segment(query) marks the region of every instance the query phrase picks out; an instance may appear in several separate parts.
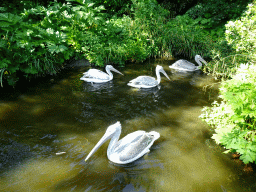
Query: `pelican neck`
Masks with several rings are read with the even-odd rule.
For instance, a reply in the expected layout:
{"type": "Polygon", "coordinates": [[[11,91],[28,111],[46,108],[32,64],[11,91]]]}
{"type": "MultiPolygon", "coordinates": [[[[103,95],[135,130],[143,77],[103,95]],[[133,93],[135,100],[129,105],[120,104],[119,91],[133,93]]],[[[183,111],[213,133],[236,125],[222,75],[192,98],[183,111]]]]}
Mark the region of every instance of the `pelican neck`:
{"type": "Polygon", "coordinates": [[[113,150],[114,150],[119,138],[121,133],[121,129],[118,129],[113,135],[110,141],[107,151],[107,156],[109,157],[111,154],[113,150]]]}
{"type": "Polygon", "coordinates": [[[106,71],[110,77],[111,80],[113,77],[113,75],[109,68],[106,67],[106,71]]]}
{"type": "Polygon", "coordinates": [[[202,64],[198,57],[196,57],[195,60],[199,65],[198,67],[197,65],[197,69],[199,69],[199,67],[202,67],[202,64]]]}
{"type": "Polygon", "coordinates": [[[156,70],[157,81],[159,85],[160,84],[161,78],[161,76],[159,70],[156,70]]]}

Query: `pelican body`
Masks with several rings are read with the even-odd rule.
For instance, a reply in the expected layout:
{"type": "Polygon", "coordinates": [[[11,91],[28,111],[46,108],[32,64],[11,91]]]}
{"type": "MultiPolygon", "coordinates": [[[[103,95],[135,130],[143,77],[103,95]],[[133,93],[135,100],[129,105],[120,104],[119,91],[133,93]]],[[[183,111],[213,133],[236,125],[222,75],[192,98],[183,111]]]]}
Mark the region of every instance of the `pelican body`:
{"type": "Polygon", "coordinates": [[[105,134],[91,151],[88,155],[85,160],[86,161],[94,154],[101,145],[109,139],[111,138],[111,140],[108,147],[107,152],[108,159],[113,162],[119,164],[125,164],[130,163],[138,159],[150,151],[149,148],[153,145],[154,141],[160,137],[160,134],[154,131],[149,132],[141,131],[136,131],[132,133],[129,134],[120,140],[118,141],[119,138],[121,133],[121,125],[119,121],[118,122],[108,127],[105,134]]]}
{"type": "Polygon", "coordinates": [[[112,75],[111,70],[122,75],[123,75],[122,73],[117,70],[111,65],[107,65],[106,68],[106,73],[97,69],[89,69],[87,72],[83,73],[85,75],[79,79],[82,80],[93,83],[104,83],[109,81],[113,79],[113,73],[112,75]]]}
{"type": "Polygon", "coordinates": [[[198,66],[194,66],[196,65],[186,60],[182,59],[177,61],[173,64],[170,66],[169,66],[170,68],[182,71],[193,71],[200,70],[202,66],[202,65],[201,61],[202,62],[206,65],[207,65],[207,63],[200,55],[196,55],[195,57],[195,61],[200,65],[198,66]]]}
{"type": "Polygon", "coordinates": [[[155,77],[145,76],[140,76],[130,81],[129,81],[128,85],[133,87],[140,88],[151,88],[156,86],[160,84],[161,79],[160,72],[162,73],[170,80],[168,76],[164,70],[162,66],[158,65],[156,67],[156,73],[157,79],[153,78],[155,77]]]}

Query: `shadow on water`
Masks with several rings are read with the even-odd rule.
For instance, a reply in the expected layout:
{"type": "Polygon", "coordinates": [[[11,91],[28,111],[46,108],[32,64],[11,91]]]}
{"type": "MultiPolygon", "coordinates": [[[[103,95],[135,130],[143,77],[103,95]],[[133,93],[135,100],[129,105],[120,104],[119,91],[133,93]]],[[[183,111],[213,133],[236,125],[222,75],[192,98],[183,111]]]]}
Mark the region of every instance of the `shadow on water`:
{"type": "Polygon", "coordinates": [[[114,81],[102,84],[93,84],[80,81],[83,72],[89,70],[89,66],[71,70],[67,70],[52,80],[50,78],[41,84],[31,85],[17,93],[8,93],[13,94],[10,99],[8,94],[1,96],[0,107],[0,163],[1,191],[128,191],[187,191],[247,191],[253,191],[255,185],[252,179],[255,175],[245,175],[242,171],[242,165],[238,164],[231,159],[230,155],[223,154],[223,149],[211,140],[211,134],[207,125],[198,118],[203,106],[209,106],[218,96],[216,81],[200,72],[186,73],[174,72],[168,68],[169,63],[157,61],[144,65],[128,65],[124,68],[118,69],[124,76],[114,73],[114,81]],[[121,138],[130,133],[139,130],[149,131],[153,130],[159,132],[161,136],[153,145],[150,152],[135,162],[125,165],[118,165],[109,161],[106,154],[108,142],[104,144],[87,162],[84,161],[85,157],[104,134],[107,127],[119,120],[122,125],[121,138]],[[157,64],[162,65],[172,81],[163,77],[160,86],[152,89],[135,89],[126,85],[130,80],[140,75],[146,75],[155,76],[155,68],[157,64]],[[211,92],[204,92],[203,87],[212,84],[211,92]],[[56,152],[67,152],[57,157],[56,152]]]}

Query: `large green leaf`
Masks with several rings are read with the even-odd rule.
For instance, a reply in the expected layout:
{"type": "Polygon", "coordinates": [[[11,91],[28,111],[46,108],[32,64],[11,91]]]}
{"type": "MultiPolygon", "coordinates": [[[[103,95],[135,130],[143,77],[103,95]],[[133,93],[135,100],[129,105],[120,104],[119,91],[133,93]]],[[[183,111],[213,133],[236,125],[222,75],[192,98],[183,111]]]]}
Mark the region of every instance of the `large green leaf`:
{"type": "Polygon", "coordinates": [[[9,59],[5,58],[0,62],[0,69],[3,69],[8,67],[8,64],[12,63],[11,62],[9,59]]]}
{"type": "Polygon", "coordinates": [[[68,48],[66,46],[62,45],[57,45],[52,44],[48,45],[48,47],[49,51],[53,54],[54,53],[58,53],[66,51],[68,48]]]}
{"type": "MultiPolygon", "coordinates": [[[[21,17],[20,16],[9,13],[0,13],[0,23],[2,24],[3,21],[7,22],[11,25],[14,25],[21,20],[21,17]]],[[[1,25],[0,25],[1,27],[3,26],[1,25]]]]}
{"type": "Polygon", "coordinates": [[[4,29],[7,28],[12,25],[12,23],[5,21],[0,21],[0,25],[2,30],[6,30],[8,29],[4,29]]]}
{"type": "Polygon", "coordinates": [[[254,162],[256,159],[256,153],[249,150],[249,151],[244,154],[241,156],[240,157],[241,160],[246,164],[251,163],[249,162],[254,162]]]}

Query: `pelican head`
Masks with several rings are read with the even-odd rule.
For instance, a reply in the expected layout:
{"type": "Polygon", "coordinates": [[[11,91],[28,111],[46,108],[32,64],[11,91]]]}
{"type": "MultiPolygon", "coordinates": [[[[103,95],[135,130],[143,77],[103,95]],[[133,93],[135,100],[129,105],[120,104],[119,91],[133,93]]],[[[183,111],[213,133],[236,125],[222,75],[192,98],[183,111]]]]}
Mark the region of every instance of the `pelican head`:
{"type": "Polygon", "coordinates": [[[106,71],[109,72],[109,71],[113,71],[122,75],[124,75],[122,73],[117,70],[111,65],[107,65],[106,67],[106,71]]]}
{"type": "Polygon", "coordinates": [[[158,65],[157,65],[156,69],[156,73],[158,82],[159,85],[161,79],[160,78],[160,73],[159,75],[160,71],[162,73],[170,80],[170,79],[164,70],[162,66],[158,65]]]}
{"type": "Polygon", "coordinates": [[[202,67],[202,63],[200,62],[203,62],[206,66],[207,64],[207,63],[200,55],[196,55],[195,57],[195,61],[199,64],[199,67],[202,67]]]}
{"type": "Polygon", "coordinates": [[[114,124],[109,126],[106,131],[103,137],[106,135],[107,137],[110,136],[111,136],[119,130],[121,130],[121,125],[120,121],[118,121],[114,124]]]}
{"type": "MultiPolygon", "coordinates": [[[[117,141],[119,136],[120,136],[121,132],[121,124],[119,121],[114,124],[109,126],[106,131],[102,138],[100,140],[91,151],[88,155],[85,160],[86,161],[96,152],[101,145],[111,138],[116,134],[118,136],[116,141],[117,141]]],[[[108,147],[108,153],[111,152],[112,147],[113,149],[113,144],[115,143],[111,142],[110,143],[108,147]]]]}

